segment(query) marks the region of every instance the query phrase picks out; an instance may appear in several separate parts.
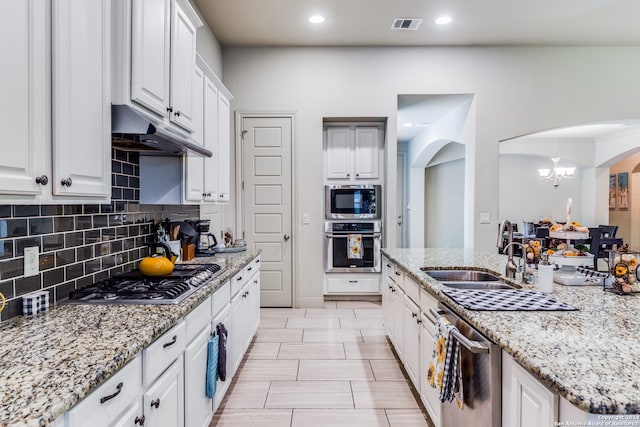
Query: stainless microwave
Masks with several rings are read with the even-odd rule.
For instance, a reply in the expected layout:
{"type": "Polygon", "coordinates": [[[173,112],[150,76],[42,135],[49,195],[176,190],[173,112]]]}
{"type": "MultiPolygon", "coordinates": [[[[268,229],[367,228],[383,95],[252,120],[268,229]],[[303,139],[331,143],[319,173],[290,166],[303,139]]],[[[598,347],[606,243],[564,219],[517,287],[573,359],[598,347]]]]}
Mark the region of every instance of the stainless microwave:
{"type": "Polygon", "coordinates": [[[327,185],[325,188],[325,219],[329,220],[342,219],[381,219],[381,214],[382,198],[380,185],[327,185]]]}

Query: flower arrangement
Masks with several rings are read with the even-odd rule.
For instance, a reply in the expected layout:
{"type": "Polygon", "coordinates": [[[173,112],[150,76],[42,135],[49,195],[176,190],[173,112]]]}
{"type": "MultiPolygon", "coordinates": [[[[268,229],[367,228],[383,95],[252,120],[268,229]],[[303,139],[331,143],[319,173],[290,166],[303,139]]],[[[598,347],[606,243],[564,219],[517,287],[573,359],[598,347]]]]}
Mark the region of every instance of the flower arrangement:
{"type": "Polygon", "coordinates": [[[627,244],[615,251],[610,251],[609,259],[610,273],[613,279],[610,290],[620,294],[626,294],[634,292],[640,292],[640,281],[638,277],[639,270],[638,265],[640,256],[640,252],[630,251],[627,244]]]}

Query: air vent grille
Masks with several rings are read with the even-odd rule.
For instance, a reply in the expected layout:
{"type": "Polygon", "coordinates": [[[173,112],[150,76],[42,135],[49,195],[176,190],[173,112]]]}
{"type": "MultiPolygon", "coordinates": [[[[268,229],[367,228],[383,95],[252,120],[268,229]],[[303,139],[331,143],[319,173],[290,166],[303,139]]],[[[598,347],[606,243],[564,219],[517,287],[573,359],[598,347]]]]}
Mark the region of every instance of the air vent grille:
{"type": "Polygon", "coordinates": [[[392,24],[391,29],[396,30],[417,30],[420,26],[423,20],[418,18],[395,18],[392,24]]]}

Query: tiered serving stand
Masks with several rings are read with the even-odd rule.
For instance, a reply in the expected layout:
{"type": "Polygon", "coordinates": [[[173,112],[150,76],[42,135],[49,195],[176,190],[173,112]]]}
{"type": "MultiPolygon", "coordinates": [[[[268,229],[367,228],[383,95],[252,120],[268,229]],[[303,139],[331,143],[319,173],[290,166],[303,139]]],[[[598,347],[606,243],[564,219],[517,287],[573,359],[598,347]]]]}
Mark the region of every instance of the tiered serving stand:
{"type": "MultiPolygon", "coordinates": [[[[588,284],[601,284],[593,280],[589,280],[597,283],[585,283],[585,276],[577,272],[576,267],[581,266],[593,266],[593,254],[587,253],[583,256],[567,256],[559,254],[553,254],[549,256],[549,262],[557,265],[561,268],[554,272],[554,282],[572,286],[588,284]]],[[[567,231],[549,231],[549,237],[552,238],[566,240],[568,250],[572,247],[571,241],[588,239],[589,232],[567,231]]]]}

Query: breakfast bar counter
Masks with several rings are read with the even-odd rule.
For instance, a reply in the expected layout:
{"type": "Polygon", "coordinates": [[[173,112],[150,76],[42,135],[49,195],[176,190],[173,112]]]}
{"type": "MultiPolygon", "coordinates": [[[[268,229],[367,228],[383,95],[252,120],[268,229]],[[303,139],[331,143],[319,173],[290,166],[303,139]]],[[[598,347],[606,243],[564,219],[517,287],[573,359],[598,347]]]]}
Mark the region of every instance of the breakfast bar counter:
{"type": "MultiPolygon", "coordinates": [[[[599,286],[566,286],[554,284],[551,296],[578,309],[578,311],[473,311],[462,308],[442,292],[446,287],[423,272],[420,268],[448,269],[455,268],[477,268],[503,275],[507,256],[469,249],[382,249],[384,254],[401,268],[431,294],[448,306],[511,356],[520,364],[553,391],[583,411],[598,414],[640,414],[640,294],[622,296],[605,291],[599,286]]],[[[532,285],[523,285],[523,288],[533,289],[532,285]]]]}

